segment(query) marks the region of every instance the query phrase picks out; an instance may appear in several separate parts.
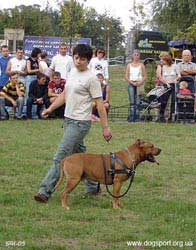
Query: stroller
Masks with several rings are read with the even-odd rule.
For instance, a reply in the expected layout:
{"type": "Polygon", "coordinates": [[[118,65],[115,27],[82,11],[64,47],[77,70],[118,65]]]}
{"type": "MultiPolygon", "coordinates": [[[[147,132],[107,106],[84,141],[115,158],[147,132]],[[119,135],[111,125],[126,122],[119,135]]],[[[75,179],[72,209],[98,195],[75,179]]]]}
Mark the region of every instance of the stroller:
{"type": "Polygon", "coordinates": [[[181,77],[179,81],[176,85],[176,94],[175,111],[175,115],[176,121],[190,122],[194,122],[195,120],[195,112],[194,108],[195,100],[195,87],[194,78],[191,76],[183,76],[185,77],[181,77]],[[182,94],[180,91],[180,85],[182,86],[183,84],[187,85],[186,91],[187,93],[182,94]]]}
{"type": "Polygon", "coordinates": [[[150,110],[155,109],[159,109],[159,108],[161,105],[162,99],[166,93],[168,93],[170,90],[170,88],[165,85],[161,84],[163,85],[158,86],[154,88],[146,95],[147,99],[147,100],[142,99],[143,104],[141,106],[145,107],[144,108],[143,115],[142,113],[143,120],[149,120],[148,118],[150,114],[150,110]],[[145,106],[144,104],[145,102],[145,106]]]}

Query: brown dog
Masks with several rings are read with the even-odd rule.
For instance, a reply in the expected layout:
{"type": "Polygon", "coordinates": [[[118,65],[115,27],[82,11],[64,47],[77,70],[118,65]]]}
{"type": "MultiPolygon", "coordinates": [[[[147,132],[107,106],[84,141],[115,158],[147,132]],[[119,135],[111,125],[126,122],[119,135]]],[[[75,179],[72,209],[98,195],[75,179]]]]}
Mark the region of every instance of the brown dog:
{"type": "MultiPolygon", "coordinates": [[[[60,177],[55,187],[55,189],[59,186],[65,174],[67,179],[66,182],[65,191],[62,192],[60,196],[61,196],[62,205],[67,211],[69,208],[67,202],[68,195],[78,184],[82,179],[89,179],[95,181],[97,181],[102,184],[106,184],[110,185],[113,184],[113,195],[119,196],[121,187],[123,182],[129,178],[127,174],[115,174],[113,180],[110,175],[107,174],[106,182],[105,177],[103,165],[103,159],[101,154],[77,153],[63,159],[61,165],[60,177]]],[[[153,145],[152,143],[139,140],[137,140],[133,145],[129,146],[126,150],[122,150],[115,153],[123,162],[123,163],[132,168],[134,163],[134,168],[140,163],[147,160],[148,161],[159,164],[154,157],[160,154],[161,150],[153,145]]],[[[110,163],[110,154],[104,155],[106,171],[111,168],[110,163]]],[[[113,208],[118,208],[120,204],[118,198],[113,198],[113,208]]],[[[116,162],[115,165],[115,169],[122,169],[121,165],[116,162]]]]}

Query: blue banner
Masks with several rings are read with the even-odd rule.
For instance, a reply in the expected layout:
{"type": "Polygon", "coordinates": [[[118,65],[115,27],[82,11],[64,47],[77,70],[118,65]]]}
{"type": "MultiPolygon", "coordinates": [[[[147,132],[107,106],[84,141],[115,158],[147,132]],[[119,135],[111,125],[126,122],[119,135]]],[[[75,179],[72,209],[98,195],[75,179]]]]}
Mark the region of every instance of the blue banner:
{"type": "MultiPolygon", "coordinates": [[[[35,36],[24,36],[23,42],[23,46],[25,53],[26,56],[30,56],[32,50],[36,47],[40,48],[42,51],[46,51],[48,53],[48,57],[51,58],[57,54],[59,49],[59,45],[64,42],[66,43],[63,38],[59,37],[53,37],[35,36]]],[[[74,46],[77,44],[87,44],[91,45],[91,39],[89,38],[79,38],[77,39],[72,39],[72,46],[74,46]]],[[[67,45],[69,45],[69,42],[67,42],[67,45]]]]}

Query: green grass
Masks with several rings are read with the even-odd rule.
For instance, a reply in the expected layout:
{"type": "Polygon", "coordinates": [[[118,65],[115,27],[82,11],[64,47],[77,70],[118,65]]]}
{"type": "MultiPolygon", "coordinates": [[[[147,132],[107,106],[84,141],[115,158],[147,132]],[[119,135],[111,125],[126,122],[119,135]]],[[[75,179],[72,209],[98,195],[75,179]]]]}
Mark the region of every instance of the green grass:
{"type": "MultiPolygon", "coordinates": [[[[131,144],[138,138],[151,141],[163,149],[159,158],[160,166],[147,162],[140,165],[137,169],[133,185],[127,196],[121,199],[122,206],[121,210],[112,210],[111,199],[103,186],[103,194],[99,197],[89,198],[83,198],[82,194],[86,191],[83,182],[71,193],[69,201],[71,210],[66,212],[62,209],[59,196],[60,191],[63,185],[55,192],[47,204],[38,204],[32,198],[38,190],[39,185],[51,164],[54,153],[62,135],[62,121],[58,120],[32,121],[11,121],[0,122],[0,245],[0,250],[13,249],[36,250],[88,250],[165,249],[186,249],[196,249],[195,241],[196,229],[195,223],[196,219],[196,160],[195,156],[196,146],[196,125],[142,123],[120,123],[110,122],[113,138],[110,143],[106,143],[102,137],[102,132],[99,123],[94,123],[86,141],[88,152],[102,153],[119,150],[131,144]],[[139,247],[127,246],[127,241],[170,241],[194,242],[192,247],[176,247],[172,246],[158,247],[139,247]],[[6,247],[6,241],[25,241],[25,246],[6,247]]],[[[112,95],[112,104],[117,104],[119,100],[126,103],[127,94],[126,83],[123,79],[124,75],[124,69],[114,69],[112,71],[111,91],[112,95]]],[[[128,183],[122,187],[124,191],[128,183]]]]}

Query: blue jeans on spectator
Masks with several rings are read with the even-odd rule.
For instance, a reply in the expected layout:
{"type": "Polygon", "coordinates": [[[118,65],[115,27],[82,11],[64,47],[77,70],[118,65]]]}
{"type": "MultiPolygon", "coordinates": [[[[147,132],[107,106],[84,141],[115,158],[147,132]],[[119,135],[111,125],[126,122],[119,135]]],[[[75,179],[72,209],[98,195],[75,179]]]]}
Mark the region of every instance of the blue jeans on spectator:
{"type": "MultiPolygon", "coordinates": [[[[84,138],[87,134],[88,133],[91,126],[91,122],[89,121],[82,121],[74,120],[66,118],[64,122],[64,134],[62,139],[58,147],[53,159],[53,165],[50,169],[45,177],[41,183],[39,191],[39,193],[43,194],[47,197],[49,198],[54,191],[54,188],[59,178],[60,174],[60,163],[62,159],[74,153],[82,153],[86,151],[86,148],[83,142],[84,138]]],[[[97,192],[98,188],[98,183],[93,181],[87,181],[86,184],[86,191],[89,192],[97,192]]]]}
{"type": "Polygon", "coordinates": [[[26,78],[26,87],[25,85],[26,89],[26,92],[25,90],[26,96],[27,97],[28,97],[29,89],[29,85],[30,87],[31,82],[37,79],[37,75],[27,75],[26,78]]]}
{"type": "MultiPolygon", "coordinates": [[[[1,118],[5,118],[7,117],[7,113],[5,109],[5,106],[13,106],[11,102],[3,97],[0,97],[0,110],[1,118]]],[[[18,99],[16,101],[18,110],[17,115],[17,117],[21,117],[22,115],[22,111],[24,104],[24,97],[18,97],[18,99]]],[[[16,115],[16,114],[17,113],[13,114],[16,115]]]]}
{"type": "Polygon", "coordinates": [[[130,84],[128,84],[128,91],[130,106],[128,117],[128,121],[134,122],[135,121],[139,121],[140,119],[139,106],[140,102],[140,98],[137,94],[137,87],[130,84]]]}
{"type": "MultiPolygon", "coordinates": [[[[27,108],[27,102],[29,90],[29,85],[30,87],[31,82],[37,79],[37,75],[28,75],[26,76],[25,85],[25,94],[26,98],[25,99],[25,103],[23,111],[23,112],[26,116],[27,108]]],[[[32,118],[36,118],[36,111],[37,113],[35,106],[33,106],[32,113],[32,118]]]]}

